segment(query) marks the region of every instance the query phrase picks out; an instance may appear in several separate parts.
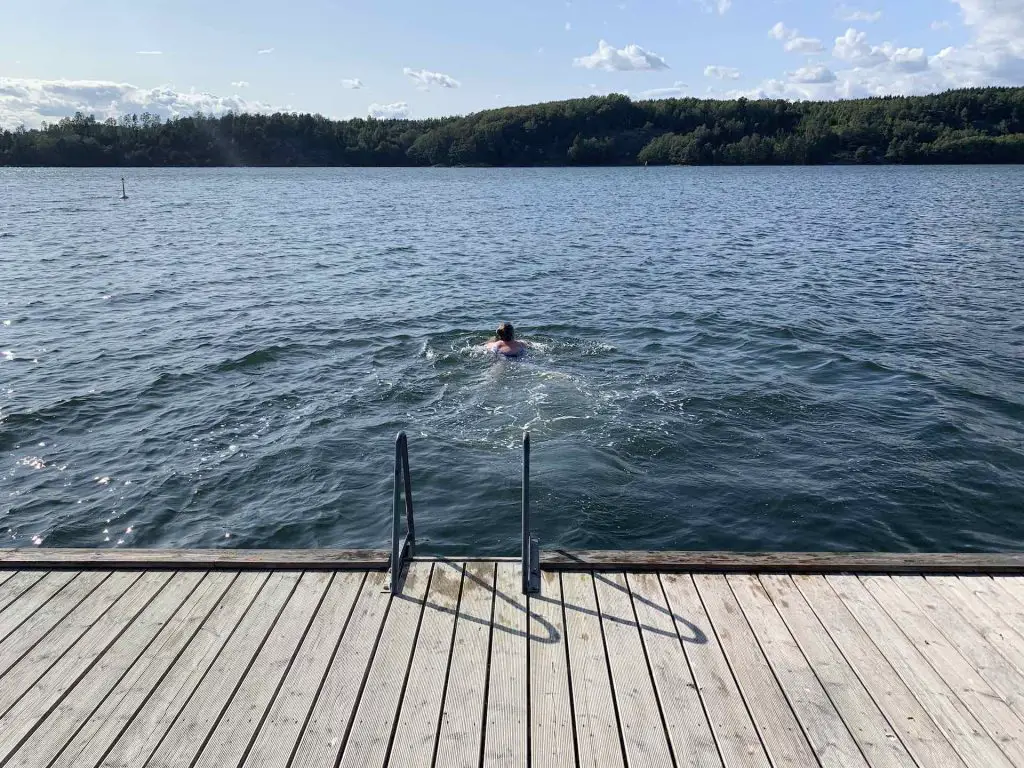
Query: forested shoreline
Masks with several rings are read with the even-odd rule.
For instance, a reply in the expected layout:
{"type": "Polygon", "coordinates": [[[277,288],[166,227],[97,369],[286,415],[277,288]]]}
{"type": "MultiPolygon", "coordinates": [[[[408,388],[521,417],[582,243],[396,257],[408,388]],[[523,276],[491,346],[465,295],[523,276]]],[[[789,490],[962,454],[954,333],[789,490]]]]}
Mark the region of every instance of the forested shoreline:
{"type": "Polygon", "coordinates": [[[959,89],[934,95],[831,101],[669,99],[637,102],[619,94],[484,111],[460,117],[418,120],[367,119],[331,120],[319,115],[285,113],[200,115],[163,120],[147,113],[100,121],[81,113],[38,129],[0,130],[0,166],[471,166],[835,164],[1024,163],[1024,87],[959,89]]]}

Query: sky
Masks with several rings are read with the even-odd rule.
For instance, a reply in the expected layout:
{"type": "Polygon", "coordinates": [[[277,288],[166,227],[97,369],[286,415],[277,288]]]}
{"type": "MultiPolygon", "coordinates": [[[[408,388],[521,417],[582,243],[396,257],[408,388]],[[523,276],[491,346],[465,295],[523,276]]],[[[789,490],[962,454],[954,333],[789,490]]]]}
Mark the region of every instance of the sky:
{"type": "Polygon", "coordinates": [[[35,126],[81,111],[102,118],[147,111],[165,117],[202,111],[314,112],[331,117],[428,117],[615,92],[637,99],[663,97],[829,99],[894,94],[919,94],[966,86],[1024,85],[1024,0],[818,0],[521,0],[499,4],[482,0],[384,0],[357,2],[305,0],[52,0],[7,3],[0,29],[0,127],[35,126]]]}

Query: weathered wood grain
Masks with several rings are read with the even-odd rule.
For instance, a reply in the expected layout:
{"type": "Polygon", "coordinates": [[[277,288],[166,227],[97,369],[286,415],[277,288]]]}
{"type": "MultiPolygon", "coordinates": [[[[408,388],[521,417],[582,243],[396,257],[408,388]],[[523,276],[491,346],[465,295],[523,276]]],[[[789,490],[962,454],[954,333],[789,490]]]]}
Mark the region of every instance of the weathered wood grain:
{"type": "Polygon", "coordinates": [[[521,592],[522,579],[519,568],[514,563],[499,563],[497,567],[496,590],[491,646],[484,752],[484,766],[525,766],[529,763],[527,756],[529,724],[527,694],[528,683],[527,598],[521,592]]]}
{"type": "Polygon", "coordinates": [[[543,550],[541,554],[542,569],[573,571],[620,571],[624,572],[653,571],[661,573],[681,572],[696,573],[700,572],[789,573],[957,573],[1024,574],[1024,553],[911,553],[777,552],[751,553],[703,551],[682,552],[662,551],[543,550]]]}
{"type": "Polygon", "coordinates": [[[461,768],[480,765],[484,724],[484,704],[487,685],[488,658],[494,600],[495,564],[478,562],[466,565],[449,671],[436,748],[436,767],[441,768],[461,768]]]}
{"type": "Polygon", "coordinates": [[[176,571],[189,569],[210,570],[226,569],[231,570],[387,570],[389,553],[385,550],[307,549],[137,549],[41,548],[24,548],[0,549],[0,569],[88,570],[92,568],[126,570],[150,570],[167,569],[176,571]]]}
{"type": "Polygon", "coordinates": [[[569,682],[566,635],[563,617],[560,580],[559,573],[549,571],[541,573],[541,593],[529,598],[530,694],[532,711],[531,724],[531,754],[534,765],[555,768],[568,768],[576,765],[573,720],[569,682]]]}
{"type": "Polygon", "coordinates": [[[743,697],[690,574],[666,574],[659,577],[679,636],[687,658],[721,756],[727,766],[738,765],[765,768],[770,764],[764,747],[758,735],[743,697]]]}
{"type": "Polygon", "coordinates": [[[594,576],[598,604],[607,653],[613,691],[620,722],[622,739],[628,764],[670,768],[673,764],[673,757],[660,711],[660,705],[649,669],[641,634],[635,618],[632,601],[624,573],[601,573],[594,576]]]}
{"type": "Polygon", "coordinates": [[[616,710],[592,573],[587,572],[561,574],[562,587],[577,738],[579,764],[583,768],[601,768],[625,765],[618,714],[616,710]]]}
{"type": "Polygon", "coordinates": [[[335,574],[317,614],[304,639],[296,659],[274,701],[245,761],[246,766],[265,768],[277,767],[286,768],[295,749],[337,646],[348,625],[355,602],[365,577],[363,573],[344,572],[335,574]]]}
{"type": "MultiPolygon", "coordinates": [[[[240,573],[216,608],[155,687],[147,682],[141,702],[128,691],[129,706],[118,708],[117,717],[126,721],[116,732],[114,744],[103,744],[99,735],[91,741],[82,756],[66,763],[75,767],[101,764],[108,767],[129,768],[144,764],[163,739],[221,652],[238,631],[245,632],[247,628],[246,616],[255,602],[265,600],[268,577],[265,573],[240,573]]],[[[259,610],[250,615],[259,620],[259,610]]],[[[61,757],[61,763],[65,760],[66,751],[61,757]]]]}
{"type": "Polygon", "coordinates": [[[392,598],[381,590],[384,582],[384,573],[369,574],[363,585],[348,624],[342,637],[304,729],[291,764],[308,768],[334,768],[337,764],[355,712],[363,686],[392,598]]]}
{"type": "MultiPolygon", "coordinates": [[[[922,655],[919,646],[909,639],[900,626],[872,596],[856,575],[828,575],[827,581],[888,662],[922,705],[956,749],[963,761],[976,768],[988,766],[1004,766],[1012,764],[955,693],[922,655]]],[[[865,669],[860,674],[868,679],[877,678],[886,667],[879,665],[880,670],[865,669]]]]}
{"type": "Polygon", "coordinates": [[[436,562],[434,566],[413,659],[400,711],[388,764],[396,768],[429,768],[432,764],[444,692],[444,685],[450,662],[452,644],[462,585],[464,565],[460,563],[436,562]]]}
{"type": "MultiPolygon", "coordinates": [[[[166,623],[155,641],[149,645],[136,662],[101,701],[92,701],[94,708],[85,721],[78,724],[76,732],[65,745],[66,721],[77,719],[62,710],[74,703],[70,698],[54,711],[40,729],[34,733],[32,739],[15,757],[25,756],[24,765],[52,765],[56,768],[70,768],[74,766],[94,766],[146,699],[158,690],[164,677],[185,646],[190,642],[216,607],[218,602],[235,580],[237,573],[206,574],[202,582],[171,622],[166,623]]],[[[211,623],[207,628],[216,631],[211,623]]]]}

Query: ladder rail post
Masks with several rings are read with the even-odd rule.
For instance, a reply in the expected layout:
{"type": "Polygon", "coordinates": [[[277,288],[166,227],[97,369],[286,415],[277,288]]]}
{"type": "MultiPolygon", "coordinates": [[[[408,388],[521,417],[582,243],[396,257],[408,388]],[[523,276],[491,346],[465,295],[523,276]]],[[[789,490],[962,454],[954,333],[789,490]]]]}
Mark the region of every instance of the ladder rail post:
{"type": "Polygon", "coordinates": [[[522,593],[527,594],[539,592],[539,541],[531,535],[530,498],[530,433],[526,432],[523,438],[522,497],[522,536],[521,545],[522,593]]]}
{"type": "Polygon", "coordinates": [[[415,537],[414,515],[411,478],[409,466],[408,444],[403,431],[402,459],[403,465],[407,535],[406,539],[407,557],[414,557],[415,537]]]}
{"type": "Polygon", "coordinates": [[[392,521],[392,533],[390,567],[390,577],[385,587],[393,595],[398,591],[401,579],[402,567],[406,558],[412,556],[415,538],[414,527],[414,518],[408,452],[407,434],[403,431],[396,436],[395,451],[395,467],[392,521]],[[403,539],[401,531],[401,519],[404,505],[407,527],[407,533],[403,539]],[[405,498],[403,506],[402,499],[403,491],[405,498]]]}

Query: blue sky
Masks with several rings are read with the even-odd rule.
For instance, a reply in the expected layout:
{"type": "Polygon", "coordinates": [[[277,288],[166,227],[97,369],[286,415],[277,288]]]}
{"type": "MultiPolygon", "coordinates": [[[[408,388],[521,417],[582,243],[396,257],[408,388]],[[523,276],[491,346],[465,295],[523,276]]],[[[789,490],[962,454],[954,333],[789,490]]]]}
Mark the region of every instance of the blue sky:
{"type": "Polygon", "coordinates": [[[913,0],[855,3],[784,0],[525,0],[512,4],[442,0],[431,3],[397,0],[373,3],[235,1],[59,0],[45,3],[14,3],[6,9],[0,35],[0,125],[32,125],[80,110],[103,116],[147,110],[166,116],[194,111],[285,110],[317,112],[336,118],[373,115],[425,117],[616,91],[638,98],[677,95],[718,97],[837,98],[890,93],[921,93],[968,85],[1024,85],[1024,0],[913,0]]]}

